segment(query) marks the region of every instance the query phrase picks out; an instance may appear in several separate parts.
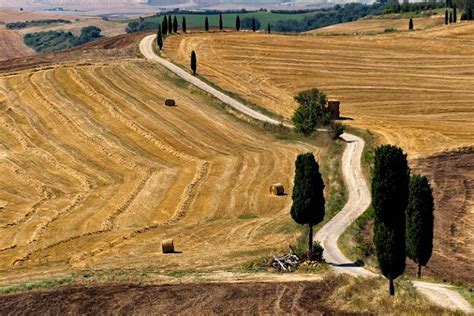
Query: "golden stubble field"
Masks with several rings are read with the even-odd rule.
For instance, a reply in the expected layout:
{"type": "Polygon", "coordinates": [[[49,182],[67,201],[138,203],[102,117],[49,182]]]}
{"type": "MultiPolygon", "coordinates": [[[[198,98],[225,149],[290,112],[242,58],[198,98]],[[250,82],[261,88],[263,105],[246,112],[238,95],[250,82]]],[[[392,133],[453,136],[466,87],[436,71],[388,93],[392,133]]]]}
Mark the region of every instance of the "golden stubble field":
{"type": "Polygon", "coordinates": [[[143,267],[151,266],[168,271],[205,268],[214,269],[238,266],[248,259],[292,243],[299,232],[289,215],[291,196],[273,197],[268,192],[270,183],[281,182],[291,192],[295,158],[299,153],[311,151],[321,155],[321,149],[297,142],[280,141],[273,136],[226,113],[207,96],[174,77],[170,77],[157,65],[135,58],[112,61],[103,60],[80,65],[72,63],[0,75],[0,284],[60,275],[79,269],[143,267]],[[167,256],[161,254],[161,240],[174,237],[177,250],[183,253],[167,256]],[[166,98],[175,98],[178,106],[170,109],[163,105],[166,98]]]}
{"type": "Polygon", "coordinates": [[[286,118],[290,118],[296,106],[292,98],[298,92],[305,89],[316,87],[326,92],[329,97],[340,99],[342,103],[342,116],[353,119],[345,122],[355,127],[371,129],[381,135],[385,141],[397,144],[403,148],[414,158],[473,144],[474,140],[474,37],[474,23],[460,23],[454,26],[441,26],[414,32],[400,32],[368,36],[351,35],[297,36],[273,35],[258,33],[218,33],[181,35],[168,38],[165,43],[165,53],[167,57],[188,67],[190,53],[193,49],[197,52],[199,74],[225,89],[286,118]]]}

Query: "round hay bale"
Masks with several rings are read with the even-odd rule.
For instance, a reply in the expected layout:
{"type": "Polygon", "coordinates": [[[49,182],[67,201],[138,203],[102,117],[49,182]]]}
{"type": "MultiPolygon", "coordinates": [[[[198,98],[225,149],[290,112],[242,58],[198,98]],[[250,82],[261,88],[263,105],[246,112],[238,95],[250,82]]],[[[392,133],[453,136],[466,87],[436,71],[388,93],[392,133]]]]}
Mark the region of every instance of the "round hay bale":
{"type": "Polygon", "coordinates": [[[162,253],[164,254],[173,253],[175,252],[174,248],[174,244],[172,239],[162,240],[162,253]]]}
{"type": "Polygon", "coordinates": [[[177,106],[176,105],[176,104],[175,100],[171,99],[167,99],[166,101],[165,99],[165,105],[171,107],[177,106]]]}
{"type": "Polygon", "coordinates": [[[283,195],[285,192],[284,187],[281,183],[277,183],[270,186],[270,192],[272,195],[279,196],[283,195]]]}

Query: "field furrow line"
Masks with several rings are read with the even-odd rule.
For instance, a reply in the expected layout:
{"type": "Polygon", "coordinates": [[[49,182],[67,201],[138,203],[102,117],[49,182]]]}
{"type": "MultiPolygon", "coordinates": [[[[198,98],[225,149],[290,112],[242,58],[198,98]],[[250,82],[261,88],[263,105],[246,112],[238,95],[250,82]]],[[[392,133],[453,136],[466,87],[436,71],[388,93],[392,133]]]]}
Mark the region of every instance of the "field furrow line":
{"type": "Polygon", "coordinates": [[[136,122],[126,117],[118,107],[108,100],[108,98],[101,94],[97,93],[91,85],[83,79],[76,69],[71,70],[72,75],[71,76],[82,89],[85,93],[102,105],[107,109],[111,115],[130,129],[157,146],[161,150],[186,161],[191,162],[200,162],[201,159],[176,150],[175,148],[164,142],[156,138],[151,131],[147,130],[136,122]]]}
{"type": "MultiPolygon", "coordinates": [[[[45,202],[53,197],[53,194],[48,186],[40,181],[30,176],[21,168],[19,166],[8,160],[4,160],[0,162],[2,166],[10,169],[17,177],[22,179],[24,183],[34,184],[33,186],[42,198],[37,201],[32,205],[30,210],[22,217],[15,221],[0,226],[0,229],[5,229],[14,226],[19,225],[24,223],[35,214],[40,206],[45,202]]],[[[2,250],[0,248],[0,253],[2,250]]]]}

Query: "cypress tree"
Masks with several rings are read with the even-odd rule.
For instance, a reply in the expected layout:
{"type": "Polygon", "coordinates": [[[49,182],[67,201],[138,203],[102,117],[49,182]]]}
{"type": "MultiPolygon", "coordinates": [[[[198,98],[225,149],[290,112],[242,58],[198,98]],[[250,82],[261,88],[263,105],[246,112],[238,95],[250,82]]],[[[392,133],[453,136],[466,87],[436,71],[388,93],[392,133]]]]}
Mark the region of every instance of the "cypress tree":
{"type": "Polygon", "coordinates": [[[409,23],[409,29],[411,32],[414,28],[413,20],[414,19],[410,18],[409,23]]]}
{"type": "Polygon", "coordinates": [[[255,18],[252,18],[252,31],[255,32],[256,32],[256,23],[255,18]]]}
{"type": "Polygon", "coordinates": [[[269,22],[267,29],[268,34],[271,34],[271,26],[269,22]]]}
{"type": "Polygon", "coordinates": [[[177,33],[178,31],[178,21],[176,16],[174,16],[173,23],[173,29],[174,33],[177,33]]]}
{"type": "Polygon", "coordinates": [[[209,31],[209,24],[208,17],[206,17],[205,20],[205,30],[206,32],[209,31]]]}
{"type": "Polygon", "coordinates": [[[453,7],[453,22],[456,23],[457,23],[457,7],[456,2],[454,2],[453,7]]]}
{"type": "Polygon", "coordinates": [[[406,156],[400,148],[390,145],[383,145],[376,149],[374,159],[374,167],[372,181],[372,195],[373,199],[372,204],[374,211],[374,235],[373,239],[376,249],[379,266],[383,274],[389,281],[389,289],[390,295],[394,295],[395,291],[393,281],[404,272],[406,255],[405,244],[405,212],[407,205],[408,198],[409,170],[406,156]]]}
{"type": "Polygon", "coordinates": [[[162,26],[162,33],[165,35],[169,34],[168,33],[168,27],[167,16],[165,15],[163,19],[162,26]]]}
{"type": "Polygon", "coordinates": [[[426,266],[432,254],[433,242],[434,216],[434,201],[431,187],[426,177],[417,175],[410,177],[408,204],[406,211],[406,248],[407,256],[418,264],[417,277],[421,278],[421,266],[426,266]]]}
{"type": "Polygon", "coordinates": [[[453,14],[454,13],[450,12],[449,17],[449,22],[450,24],[453,23],[453,14]]]}
{"type": "Polygon", "coordinates": [[[448,25],[449,21],[449,14],[447,8],[445,11],[445,25],[448,25]]]}
{"type": "Polygon", "coordinates": [[[196,75],[197,69],[197,59],[195,51],[193,50],[191,54],[191,68],[193,72],[193,75],[196,75]]]}
{"type": "Polygon", "coordinates": [[[161,26],[158,27],[157,40],[157,44],[160,50],[162,50],[163,46],[163,37],[161,29],[161,26]]]}
{"type": "Polygon", "coordinates": [[[171,34],[173,30],[172,19],[170,14],[168,17],[168,30],[169,34],[171,34]]]}
{"type": "Polygon", "coordinates": [[[224,27],[223,24],[223,18],[221,13],[219,16],[219,30],[220,30],[222,31],[224,27]]]}
{"type": "Polygon", "coordinates": [[[473,20],[473,9],[471,8],[469,8],[468,13],[468,20],[473,20]]]}
{"type": "Polygon", "coordinates": [[[236,20],[236,31],[240,31],[241,23],[239,15],[237,15],[236,20]]]}
{"type": "Polygon", "coordinates": [[[187,26],[186,23],[186,19],[183,15],[182,22],[182,29],[183,33],[186,33],[187,26]]]}
{"type": "Polygon", "coordinates": [[[309,230],[308,241],[308,257],[312,255],[313,239],[313,226],[321,222],[324,218],[325,212],[324,183],[319,170],[319,166],[312,153],[306,153],[298,156],[295,163],[296,170],[295,171],[294,185],[292,197],[293,203],[291,209],[291,215],[294,221],[301,225],[308,225],[309,230]]]}
{"type": "Polygon", "coordinates": [[[454,2],[453,7],[453,23],[456,23],[457,21],[457,11],[456,2],[454,2]]]}

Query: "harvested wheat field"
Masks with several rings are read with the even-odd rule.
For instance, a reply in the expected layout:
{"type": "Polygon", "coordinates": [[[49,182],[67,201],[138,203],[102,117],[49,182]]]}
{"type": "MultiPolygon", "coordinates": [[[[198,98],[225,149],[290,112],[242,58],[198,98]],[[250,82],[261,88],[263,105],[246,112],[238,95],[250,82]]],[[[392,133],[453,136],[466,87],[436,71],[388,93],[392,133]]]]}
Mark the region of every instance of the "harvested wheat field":
{"type": "MultiPolygon", "coordinates": [[[[408,32],[408,19],[394,18],[381,18],[377,17],[375,18],[359,19],[358,21],[337,24],[307,32],[309,34],[313,34],[317,35],[324,34],[367,34],[369,35],[375,33],[399,31],[404,31],[408,32]]],[[[444,24],[444,16],[433,16],[431,17],[413,18],[415,30],[421,30],[439,26],[444,24]]]]}
{"type": "Polygon", "coordinates": [[[463,37],[447,36],[451,31],[455,34],[474,34],[474,23],[461,23],[453,28],[443,26],[424,31],[405,32],[371,36],[338,35],[334,36],[290,36],[243,32],[230,34],[214,33],[169,37],[165,43],[167,57],[188,67],[191,49],[197,52],[199,74],[223,88],[267,109],[289,118],[296,107],[292,97],[301,90],[316,87],[323,90],[331,97],[341,99],[341,114],[354,120],[345,122],[355,127],[371,129],[383,137],[385,141],[398,144],[410,154],[410,158],[418,157],[473,144],[474,130],[474,42],[463,37]],[[435,31],[443,35],[439,37],[428,35],[435,31]]]}
{"type": "MultiPolygon", "coordinates": [[[[237,266],[248,260],[287,246],[300,233],[288,214],[292,196],[273,197],[268,190],[270,184],[280,182],[291,192],[295,158],[299,153],[309,151],[321,154],[321,149],[297,142],[278,140],[271,134],[226,112],[212,99],[178,79],[169,75],[156,65],[133,57],[133,50],[128,57],[110,58],[91,61],[91,51],[84,51],[83,64],[70,62],[60,65],[43,65],[40,57],[34,57],[40,68],[4,71],[0,77],[0,192],[0,285],[61,275],[77,269],[123,268],[152,266],[168,271],[184,269],[217,269],[237,266]],[[161,255],[161,240],[173,237],[177,254],[161,255]],[[174,98],[178,106],[171,108],[163,106],[166,98],[174,98]]],[[[53,60],[67,60],[67,56],[51,55],[53,60]]],[[[69,54],[74,56],[78,53],[73,50],[69,54]]]]}
{"type": "Polygon", "coordinates": [[[0,26],[0,61],[15,58],[29,56],[35,54],[34,50],[24,44],[23,39],[23,35],[20,31],[7,30],[2,26],[0,26]]]}

